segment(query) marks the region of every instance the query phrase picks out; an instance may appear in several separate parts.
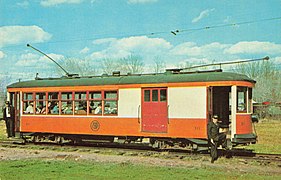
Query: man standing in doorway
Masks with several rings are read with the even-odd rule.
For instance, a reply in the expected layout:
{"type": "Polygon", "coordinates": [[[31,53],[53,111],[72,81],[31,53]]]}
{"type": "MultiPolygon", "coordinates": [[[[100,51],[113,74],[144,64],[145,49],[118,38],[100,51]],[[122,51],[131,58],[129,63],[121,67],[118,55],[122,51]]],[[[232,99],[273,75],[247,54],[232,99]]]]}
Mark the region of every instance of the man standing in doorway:
{"type": "Polygon", "coordinates": [[[208,138],[210,143],[211,149],[210,156],[211,154],[212,160],[211,158],[211,163],[215,163],[213,162],[218,159],[218,155],[217,148],[220,144],[222,144],[226,142],[226,135],[223,133],[219,133],[219,132],[218,116],[214,115],[212,118],[212,122],[211,120],[208,124],[208,138]]]}
{"type": "Polygon", "coordinates": [[[3,119],[5,120],[6,124],[6,126],[8,138],[13,137],[15,137],[15,121],[14,123],[15,118],[14,113],[14,109],[10,103],[8,102],[10,101],[6,101],[5,103],[5,107],[3,109],[3,119]]]}

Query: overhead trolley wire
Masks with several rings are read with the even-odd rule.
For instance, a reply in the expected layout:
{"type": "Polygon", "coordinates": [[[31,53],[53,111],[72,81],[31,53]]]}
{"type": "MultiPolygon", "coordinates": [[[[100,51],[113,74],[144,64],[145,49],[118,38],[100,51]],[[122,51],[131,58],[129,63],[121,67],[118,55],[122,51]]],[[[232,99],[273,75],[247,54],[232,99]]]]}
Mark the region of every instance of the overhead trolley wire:
{"type": "Polygon", "coordinates": [[[231,23],[218,25],[208,26],[198,28],[194,28],[178,30],[178,29],[174,31],[172,31],[170,32],[174,35],[177,35],[178,33],[187,32],[197,31],[204,30],[219,28],[226,27],[236,26],[241,25],[257,23],[262,22],[278,20],[281,20],[281,17],[273,17],[275,18],[271,18],[256,20],[250,21],[246,21],[235,23],[231,23]]]}
{"type": "MultiPolygon", "coordinates": [[[[95,34],[91,35],[94,37],[86,38],[78,38],[74,39],[62,40],[46,42],[33,42],[33,44],[42,44],[42,43],[46,44],[74,42],[85,41],[89,41],[99,39],[98,37],[103,38],[109,38],[137,36],[152,36],[164,34],[170,34],[177,35],[182,34],[188,32],[192,32],[206,30],[220,28],[226,27],[230,27],[242,25],[258,23],[262,22],[271,21],[281,20],[281,15],[280,17],[276,17],[263,19],[249,21],[245,21],[234,23],[221,24],[217,25],[213,25],[196,28],[182,29],[178,29],[170,31],[160,31],[156,32],[144,33],[128,34],[126,35],[122,33],[110,34],[95,34]]],[[[25,45],[24,42],[23,44],[17,45],[13,45],[2,47],[0,49],[4,48],[15,47],[25,45]]]]}

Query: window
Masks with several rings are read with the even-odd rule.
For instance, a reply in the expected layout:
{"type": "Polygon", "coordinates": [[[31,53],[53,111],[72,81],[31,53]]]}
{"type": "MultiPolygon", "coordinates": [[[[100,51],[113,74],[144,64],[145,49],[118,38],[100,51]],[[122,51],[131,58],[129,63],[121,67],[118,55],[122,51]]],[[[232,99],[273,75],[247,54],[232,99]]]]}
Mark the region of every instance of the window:
{"type": "Polygon", "coordinates": [[[117,95],[117,91],[95,91],[93,92],[89,92],[89,114],[100,115],[117,115],[117,100],[118,96],[117,95]]]}
{"type": "Polygon", "coordinates": [[[160,92],[160,101],[162,102],[166,102],[167,100],[167,90],[165,89],[161,89],[160,92]]]}
{"type": "Polygon", "coordinates": [[[152,101],[157,102],[158,102],[158,90],[152,90],[152,101]]]}
{"type": "Polygon", "coordinates": [[[159,88],[154,88],[149,90],[147,89],[146,89],[142,92],[144,92],[143,97],[144,95],[144,102],[166,102],[167,100],[167,89],[159,88]]]}
{"type": "Polygon", "coordinates": [[[117,113],[117,91],[107,91],[109,92],[105,92],[104,99],[104,114],[109,114],[116,115],[117,113]]]}
{"type": "Polygon", "coordinates": [[[75,96],[74,96],[75,98],[74,103],[75,109],[74,114],[87,114],[87,96],[86,92],[75,92],[75,96]]]}
{"type": "Polygon", "coordinates": [[[34,105],[34,94],[32,93],[23,93],[23,113],[26,114],[34,114],[35,110],[34,105]]]}
{"type": "Polygon", "coordinates": [[[144,101],[146,102],[150,102],[150,90],[144,90],[144,101]]]}
{"type": "Polygon", "coordinates": [[[61,101],[61,114],[70,115],[74,114],[73,113],[73,108],[72,101],[61,101]]]}
{"type": "Polygon", "coordinates": [[[253,111],[252,106],[252,88],[248,88],[248,112],[251,113],[252,113],[252,109],[253,111]]]}
{"type": "Polygon", "coordinates": [[[48,104],[46,110],[47,108],[47,114],[59,114],[59,93],[57,92],[48,92],[48,104]]]}
{"type": "Polygon", "coordinates": [[[247,112],[247,87],[237,87],[237,112],[247,112]]]}
{"type": "Polygon", "coordinates": [[[46,93],[36,93],[35,96],[36,101],[35,105],[36,109],[36,114],[46,114],[46,93]]]}
{"type": "Polygon", "coordinates": [[[102,93],[101,91],[98,91],[94,92],[89,92],[89,103],[90,101],[89,108],[89,114],[101,115],[102,113],[102,93]]]}
{"type": "Polygon", "coordinates": [[[42,115],[46,114],[51,115],[88,115],[86,114],[95,115],[117,115],[118,110],[118,95],[117,91],[79,91],[75,92],[33,92],[23,93],[22,103],[23,105],[23,113],[28,114],[33,114],[42,115]]]}
{"type": "Polygon", "coordinates": [[[61,114],[65,114],[68,115],[73,114],[73,93],[71,92],[62,92],[61,95],[61,114]]]}

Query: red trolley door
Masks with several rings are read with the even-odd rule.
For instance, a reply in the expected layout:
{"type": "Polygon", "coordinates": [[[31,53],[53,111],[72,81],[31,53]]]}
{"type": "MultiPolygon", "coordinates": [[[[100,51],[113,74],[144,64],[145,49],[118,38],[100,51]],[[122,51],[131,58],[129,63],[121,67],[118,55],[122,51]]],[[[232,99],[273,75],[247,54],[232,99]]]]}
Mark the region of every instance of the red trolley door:
{"type": "Polygon", "coordinates": [[[167,132],[168,121],[168,117],[167,96],[167,88],[143,88],[142,91],[142,131],[146,132],[163,133],[167,132]]]}

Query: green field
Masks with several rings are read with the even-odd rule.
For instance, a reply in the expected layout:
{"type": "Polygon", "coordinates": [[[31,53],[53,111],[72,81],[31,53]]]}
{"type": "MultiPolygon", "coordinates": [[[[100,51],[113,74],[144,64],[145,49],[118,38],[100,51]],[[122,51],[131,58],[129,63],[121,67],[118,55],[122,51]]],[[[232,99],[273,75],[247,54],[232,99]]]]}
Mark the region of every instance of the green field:
{"type": "Polygon", "coordinates": [[[156,180],[184,179],[250,179],[276,179],[281,178],[281,175],[258,174],[254,172],[249,173],[236,171],[231,172],[221,168],[205,167],[196,168],[192,167],[188,168],[172,167],[166,167],[138,165],[127,163],[109,163],[83,162],[48,160],[29,160],[25,161],[0,161],[0,170],[1,174],[0,176],[1,180],[24,179],[96,179],[123,179],[121,180],[142,179],[146,180],[149,179],[156,180]]]}
{"type": "MultiPolygon", "coordinates": [[[[281,173],[280,164],[274,165],[262,165],[258,163],[247,163],[234,159],[221,158],[214,164],[209,163],[209,161],[201,162],[199,160],[193,165],[192,160],[185,160],[191,165],[185,166],[151,165],[142,163],[118,162],[98,162],[93,160],[53,159],[39,159],[17,160],[1,160],[0,156],[0,180],[25,179],[123,179],[173,179],[281,179],[281,173]],[[274,173],[266,172],[272,168],[275,169],[274,173]],[[198,166],[198,164],[203,163],[198,166]]],[[[281,153],[280,141],[281,135],[281,121],[263,121],[255,125],[259,138],[259,143],[247,147],[259,152],[281,153]]],[[[0,121],[0,136],[1,140],[6,139],[4,121],[0,121]]]]}
{"type": "Polygon", "coordinates": [[[264,120],[259,123],[256,123],[255,125],[258,138],[258,140],[257,144],[255,144],[245,147],[248,149],[253,149],[255,152],[260,153],[264,153],[281,154],[281,120],[264,120]]]}

